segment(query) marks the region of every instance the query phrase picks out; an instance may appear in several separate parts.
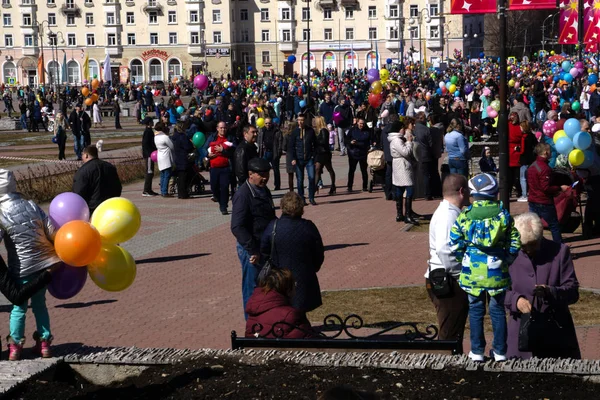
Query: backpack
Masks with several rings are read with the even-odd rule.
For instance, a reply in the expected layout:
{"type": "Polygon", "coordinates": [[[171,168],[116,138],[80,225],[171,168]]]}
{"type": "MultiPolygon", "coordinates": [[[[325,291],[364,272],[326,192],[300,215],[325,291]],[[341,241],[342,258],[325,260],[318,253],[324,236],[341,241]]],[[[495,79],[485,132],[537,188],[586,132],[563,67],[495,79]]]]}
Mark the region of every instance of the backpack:
{"type": "Polygon", "coordinates": [[[374,171],[378,171],[384,169],[386,165],[384,153],[382,150],[373,150],[368,153],[367,158],[367,165],[374,171]]]}

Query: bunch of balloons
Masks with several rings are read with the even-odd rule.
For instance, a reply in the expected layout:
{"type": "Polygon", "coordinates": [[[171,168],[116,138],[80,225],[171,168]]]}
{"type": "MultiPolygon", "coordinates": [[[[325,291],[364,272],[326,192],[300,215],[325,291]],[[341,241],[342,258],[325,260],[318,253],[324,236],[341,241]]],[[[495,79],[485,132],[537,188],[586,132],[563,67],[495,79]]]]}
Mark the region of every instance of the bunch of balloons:
{"type": "Polygon", "coordinates": [[[56,196],[50,204],[49,213],[50,220],[57,229],[54,241],[55,252],[63,263],[54,274],[48,289],[51,295],[59,299],[68,299],[79,293],[85,284],[88,275],[102,289],[109,291],[118,291],[126,289],[133,283],[136,273],[135,262],[129,253],[116,245],[131,239],[137,232],[141,224],[141,217],[138,209],[130,200],[123,198],[113,198],[105,201],[96,209],[89,222],[89,209],[84,199],[75,193],[67,192],[56,196]]]}
{"type": "MultiPolygon", "coordinates": [[[[569,163],[574,167],[583,169],[588,168],[593,164],[595,155],[594,150],[590,148],[592,144],[592,137],[588,132],[580,131],[580,122],[575,118],[571,118],[566,121],[564,125],[564,129],[554,133],[553,139],[558,153],[568,156],[569,163]]],[[[548,121],[543,125],[545,126],[548,121]]]]}
{"type": "MultiPolygon", "coordinates": [[[[439,96],[444,95],[449,92],[449,93],[459,97],[460,93],[460,92],[457,87],[458,81],[458,77],[456,76],[452,76],[450,80],[446,82],[440,81],[438,85],[438,90],[437,88],[436,92],[439,96]]],[[[470,88],[471,92],[473,90],[472,85],[470,88]]]]}
{"type": "Polygon", "coordinates": [[[92,106],[93,104],[94,103],[98,101],[99,97],[96,91],[97,88],[99,87],[100,83],[97,79],[93,79],[91,83],[92,91],[86,86],[82,87],[81,92],[81,93],[85,99],[84,102],[87,106],[92,106]]]}
{"type": "Polygon", "coordinates": [[[195,77],[193,82],[195,87],[199,90],[203,91],[204,90],[208,87],[209,81],[207,76],[202,74],[200,74],[195,77]]]}
{"type": "Polygon", "coordinates": [[[371,84],[370,91],[368,97],[368,101],[371,106],[376,108],[380,106],[384,100],[382,95],[383,87],[387,82],[394,83],[394,82],[389,80],[389,72],[387,69],[383,68],[379,70],[373,68],[367,71],[367,81],[371,84]]]}

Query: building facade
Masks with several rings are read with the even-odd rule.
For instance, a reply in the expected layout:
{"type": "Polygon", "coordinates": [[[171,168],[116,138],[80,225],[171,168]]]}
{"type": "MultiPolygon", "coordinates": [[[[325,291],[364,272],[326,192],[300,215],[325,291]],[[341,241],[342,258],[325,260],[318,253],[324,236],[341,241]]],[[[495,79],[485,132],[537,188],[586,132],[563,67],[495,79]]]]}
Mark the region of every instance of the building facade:
{"type": "Polygon", "coordinates": [[[89,77],[102,76],[106,54],[110,55],[112,82],[133,82],[170,81],[176,78],[187,77],[199,71],[207,71],[216,76],[231,74],[234,78],[245,76],[249,70],[262,76],[297,72],[305,75],[310,68],[324,69],[373,68],[383,65],[388,57],[398,63],[401,53],[403,62],[422,60],[435,64],[456,49],[464,50],[467,25],[463,26],[463,16],[449,16],[450,1],[433,0],[233,0],[0,0],[1,27],[0,36],[0,75],[3,83],[18,85],[36,85],[42,81],[49,84],[56,82],[80,85],[86,75],[83,70],[85,58],[89,58],[89,77]],[[286,61],[292,54],[298,60],[293,66],[286,61]]]}

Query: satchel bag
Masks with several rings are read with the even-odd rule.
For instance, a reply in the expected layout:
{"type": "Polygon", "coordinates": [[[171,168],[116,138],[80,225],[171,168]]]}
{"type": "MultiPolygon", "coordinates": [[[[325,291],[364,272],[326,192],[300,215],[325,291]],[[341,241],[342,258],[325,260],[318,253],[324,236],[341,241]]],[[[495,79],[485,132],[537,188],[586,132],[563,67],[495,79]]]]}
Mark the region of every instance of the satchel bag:
{"type": "Polygon", "coordinates": [[[274,224],[273,229],[271,236],[271,251],[269,256],[264,265],[260,271],[257,279],[259,282],[265,279],[269,274],[272,268],[278,268],[273,261],[275,249],[275,245],[276,229],[278,221],[277,219],[274,224]]]}
{"type": "Polygon", "coordinates": [[[452,287],[450,283],[450,278],[445,268],[438,268],[431,270],[431,267],[429,265],[429,280],[431,284],[431,288],[432,292],[436,297],[440,298],[449,297],[452,293],[452,287]]]}
{"type": "Polygon", "coordinates": [[[518,350],[524,352],[534,352],[538,350],[547,350],[559,345],[560,339],[563,329],[555,319],[555,314],[554,309],[550,307],[544,312],[540,312],[543,301],[539,296],[534,296],[534,303],[537,307],[532,307],[531,312],[522,314],[520,322],[518,341],[518,350]]]}

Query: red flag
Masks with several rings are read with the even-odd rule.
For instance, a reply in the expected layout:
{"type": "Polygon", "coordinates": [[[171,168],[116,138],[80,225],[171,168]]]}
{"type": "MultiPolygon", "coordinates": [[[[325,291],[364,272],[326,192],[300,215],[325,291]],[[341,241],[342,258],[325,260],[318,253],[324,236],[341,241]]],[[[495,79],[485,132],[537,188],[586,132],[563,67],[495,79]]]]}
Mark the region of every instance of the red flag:
{"type": "Polygon", "coordinates": [[[600,40],[600,0],[584,0],[584,42],[586,45],[586,51],[591,52],[596,52],[598,49],[598,43],[600,40]]]}
{"type": "Polygon", "coordinates": [[[561,0],[560,5],[559,28],[560,35],[559,36],[559,44],[578,44],[578,0],[561,0]]]}
{"type": "Polygon", "coordinates": [[[45,73],[44,62],[44,58],[43,53],[39,55],[37,68],[38,72],[38,84],[45,84],[45,73]]]}
{"type": "Polygon", "coordinates": [[[497,10],[496,0],[451,0],[451,14],[474,14],[491,13],[495,13],[497,10]]]}
{"type": "Polygon", "coordinates": [[[512,11],[524,10],[537,9],[556,9],[556,0],[509,0],[509,9],[512,11]]]}

